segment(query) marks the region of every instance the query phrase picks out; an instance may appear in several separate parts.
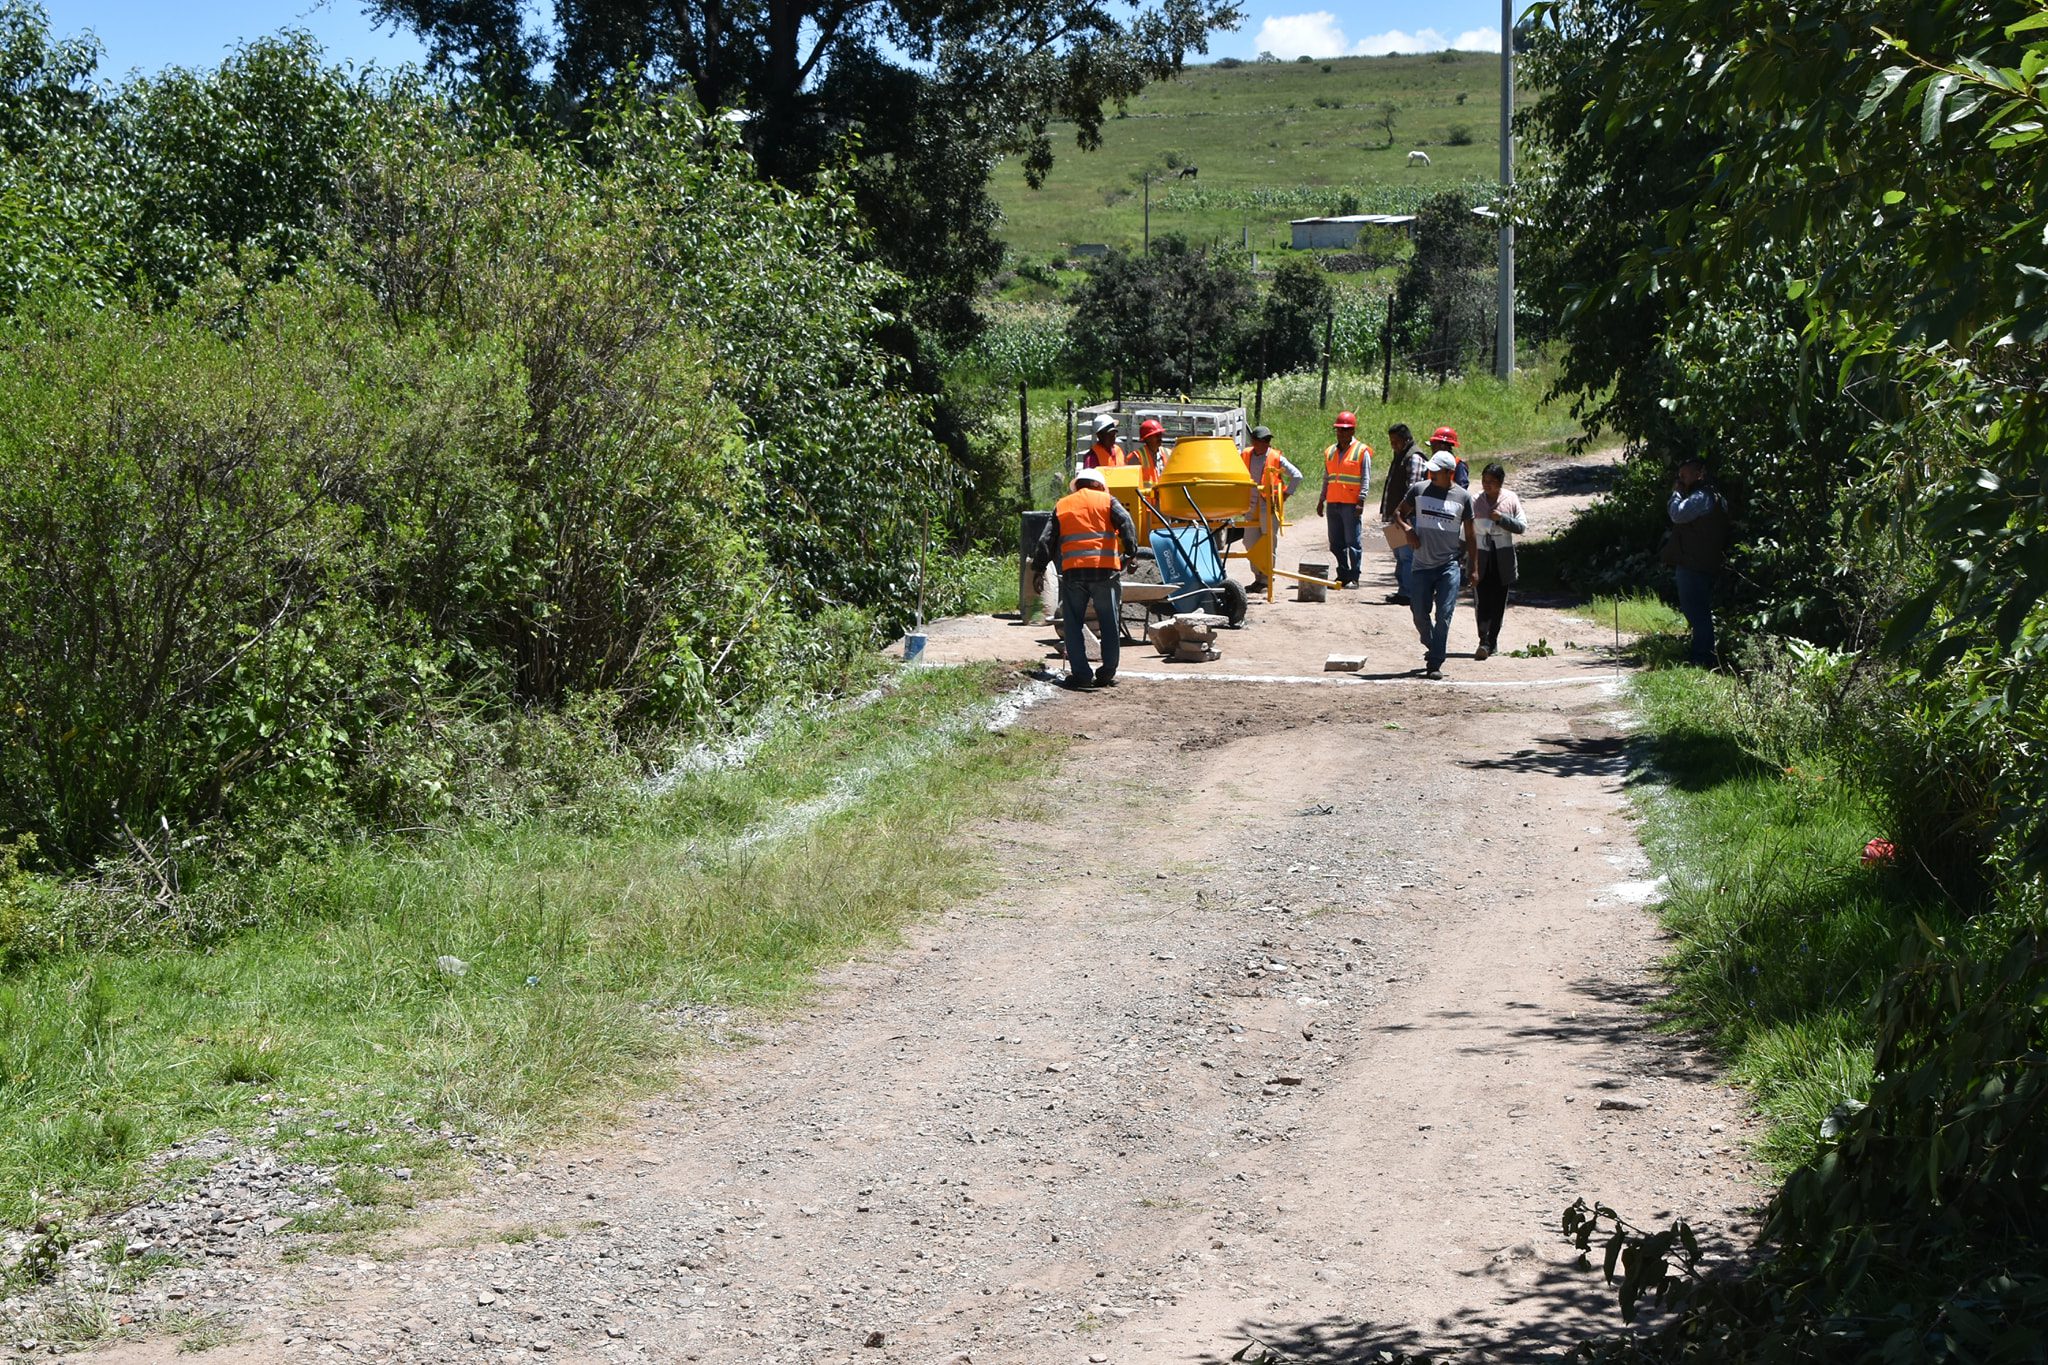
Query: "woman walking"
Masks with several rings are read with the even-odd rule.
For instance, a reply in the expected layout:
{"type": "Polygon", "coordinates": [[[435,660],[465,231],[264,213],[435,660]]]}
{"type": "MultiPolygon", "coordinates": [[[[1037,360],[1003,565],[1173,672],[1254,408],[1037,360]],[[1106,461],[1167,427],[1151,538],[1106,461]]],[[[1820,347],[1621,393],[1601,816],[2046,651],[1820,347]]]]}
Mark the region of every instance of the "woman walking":
{"type": "Polygon", "coordinates": [[[1509,593],[1517,581],[1516,536],[1526,532],[1526,522],[1518,496],[1505,488],[1505,467],[1497,462],[1487,465],[1482,474],[1482,491],[1474,504],[1477,556],[1475,600],[1479,644],[1472,657],[1482,661],[1497,651],[1509,593]]]}

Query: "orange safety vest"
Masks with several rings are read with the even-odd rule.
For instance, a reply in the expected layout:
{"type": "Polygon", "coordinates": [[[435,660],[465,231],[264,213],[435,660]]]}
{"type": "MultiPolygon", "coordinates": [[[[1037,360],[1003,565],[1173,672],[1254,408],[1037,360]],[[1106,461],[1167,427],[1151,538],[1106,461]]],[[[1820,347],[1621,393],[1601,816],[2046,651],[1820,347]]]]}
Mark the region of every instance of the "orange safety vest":
{"type": "Polygon", "coordinates": [[[1085,488],[1076,490],[1058,501],[1055,508],[1060,534],[1060,565],[1062,572],[1077,569],[1120,569],[1119,540],[1112,511],[1116,500],[1105,491],[1085,488]]]}
{"type": "Polygon", "coordinates": [[[1333,444],[1326,449],[1325,462],[1327,485],[1326,502],[1336,504],[1357,504],[1362,502],[1364,491],[1364,459],[1370,457],[1370,448],[1354,438],[1344,454],[1333,444]]]}
{"type": "Polygon", "coordinates": [[[1106,448],[1098,442],[1091,446],[1083,461],[1085,467],[1096,468],[1108,468],[1119,467],[1139,462],[1134,456],[1128,456],[1119,445],[1113,444],[1106,448]]]}
{"type": "MultiPolygon", "coordinates": [[[[1282,453],[1278,448],[1269,445],[1259,477],[1260,492],[1275,510],[1277,516],[1284,524],[1284,515],[1286,495],[1286,471],[1282,461],[1282,453]]],[[[1241,453],[1249,473],[1252,461],[1253,452],[1247,449],[1241,453]]]]}

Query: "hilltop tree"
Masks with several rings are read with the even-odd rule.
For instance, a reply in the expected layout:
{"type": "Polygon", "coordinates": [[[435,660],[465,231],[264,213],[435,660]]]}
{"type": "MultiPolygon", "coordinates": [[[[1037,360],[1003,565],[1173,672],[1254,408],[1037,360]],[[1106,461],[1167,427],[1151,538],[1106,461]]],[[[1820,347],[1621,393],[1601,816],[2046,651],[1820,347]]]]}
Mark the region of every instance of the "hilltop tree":
{"type": "Polygon", "coordinates": [[[1000,157],[1020,156],[1029,183],[1040,185],[1053,164],[1052,122],[1071,122],[1081,149],[1098,146],[1105,117],[1152,82],[1178,73],[1189,53],[1204,53],[1209,30],[1239,22],[1235,0],[1163,0],[1120,17],[1090,0],[1037,4],[1003,0],[556,0],[549,29],[531,27],[522,0],[370,0],[373,14],[418,31],[436,63],[462,70],[537,118],[573,124],[607,94],[627,88],[688,89],[705,108],[744,110],[746,140],[762,173],[785,185],[806,189],[851,149],[861,160],[850,184],[881,257],[918,284],[919,321],[948,328],[970,325],[959,303],[1001,260],[989,177],[1000,157]]]}

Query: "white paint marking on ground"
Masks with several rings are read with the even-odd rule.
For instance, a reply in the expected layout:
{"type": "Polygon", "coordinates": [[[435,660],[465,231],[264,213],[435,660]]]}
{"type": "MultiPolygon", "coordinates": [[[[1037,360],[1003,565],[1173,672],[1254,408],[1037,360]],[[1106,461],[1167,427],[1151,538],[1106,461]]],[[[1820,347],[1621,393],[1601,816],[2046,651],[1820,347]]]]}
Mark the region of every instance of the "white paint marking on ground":
{"type": "Polygon", "coordinates": [[[987,731],[999,733],[1009,728],[1028,710],[1058,695],[1058,690],[1048,682],[1035,680],[997,699],[986,721],[987,731]]]}
{"type": "Polygon", "coordinates": [[[1602,902],[1642,905],[1656,900],[1663,892],[1667,878],[1660,876],[1651,879],[1619,882],[1606,888],[1596,900],[1602,902]]]}
{"type": "Polygon", "coordinates": [[[1432,682],[1418,675],[1390,678],[1322,674],[1314,675],[1262,675],[1207,672],[1172,673],[1130,670],[1119,668],[1117,678],[1175,682],[1267,683],[1289,685],[1350,687],[1369,685],[1411,685],[1431,687],[1489,689],[1583,686],[1619,687],[1619,677],[1605,675],[1492,681],[1444,679],[1432,682]]]}
{"type": "Polygon", "coordinates": [[[980,704],[963,709],[932,728],[883,748],[869,762],[834,779],[825,794],[791,807],[775,818],[741,833],[732,841],[734,850],[746,850],[767,842],[806,832],[826,819],[856,804],[877,781],[916,765],[956,745],[962,737],[973,731],[999,732],[1014,724],[1024,711],[1056,695],[1055,689],[1045,682],[1033,682],[980,704]]]}
{"type": "Polygon", "coordinates": [[[819,710],[841,715],[857,712],[886,698],[890,688],[885,684],[849,698],[833,699],[803,707],[775,706],[766,709],[749,729],[726,738],[700,740],[682,749],[669,764],[649,777],[645,787],[652,796],[663,796],[675,790],[686,777],[703,772],[722,771],[744,766],[784,722],[819,710]]]}

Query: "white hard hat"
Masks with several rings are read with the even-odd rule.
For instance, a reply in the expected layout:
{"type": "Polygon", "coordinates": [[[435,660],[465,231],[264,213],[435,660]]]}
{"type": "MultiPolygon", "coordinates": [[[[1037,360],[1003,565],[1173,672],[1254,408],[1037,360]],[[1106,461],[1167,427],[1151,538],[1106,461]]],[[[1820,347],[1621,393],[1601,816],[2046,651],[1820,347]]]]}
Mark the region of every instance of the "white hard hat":
{"type": "Polygon", "coordinates": [[[1098,469],[1091,467],[1084,467],[1076,471],[1071,482],[1075,486],[1085,483],[1089,483],[1101,488],[1106,488],[1106,480],[1098,469]]]}
{"type": "Polygon", "coordinates": [[[1097,417],[1092,428],[1094,434],[1099,436],[1106,431],[1112,431],[1118,429],[1118,422],[1113,416],[1105,414],[1097,417]]]}

